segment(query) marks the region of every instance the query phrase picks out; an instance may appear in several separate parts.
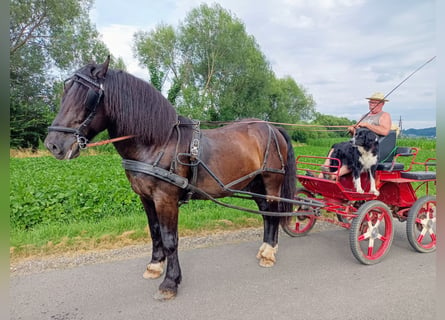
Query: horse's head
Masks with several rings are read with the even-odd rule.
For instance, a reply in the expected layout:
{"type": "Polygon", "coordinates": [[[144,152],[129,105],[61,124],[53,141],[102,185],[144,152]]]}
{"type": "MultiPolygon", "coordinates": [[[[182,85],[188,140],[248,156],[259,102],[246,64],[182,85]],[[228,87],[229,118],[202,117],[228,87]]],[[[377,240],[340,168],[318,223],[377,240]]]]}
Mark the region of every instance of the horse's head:
{"type": "Polygon", "coordinates": [[[80,149],[86,147],[87,142],[100,132],[106,128],[106,124],[103,94],[104,96],[104,83],[110,59],[109,55],[107,59],[103,64],[91,63],[78,70],[73,76],[65,81],[60,110],[49,129],[49,133],[44,141],[45,145],[54,156],[58,159],[71,159],[77,157],[80,153],[80,149]]]}

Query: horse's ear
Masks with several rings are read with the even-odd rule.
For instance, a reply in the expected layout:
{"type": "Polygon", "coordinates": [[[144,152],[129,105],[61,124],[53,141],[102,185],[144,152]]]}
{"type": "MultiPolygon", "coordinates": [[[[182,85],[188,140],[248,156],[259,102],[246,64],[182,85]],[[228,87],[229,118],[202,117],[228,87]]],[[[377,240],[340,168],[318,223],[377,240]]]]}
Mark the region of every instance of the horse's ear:
{"type": "Polygon", "coordinates": [[[92,73],[93,77],[97,79],[104,79],[108,70],[109,65],[110,61],[110,55],[108,55],[106,61],[102,64],[97,66],[92,73]]]}

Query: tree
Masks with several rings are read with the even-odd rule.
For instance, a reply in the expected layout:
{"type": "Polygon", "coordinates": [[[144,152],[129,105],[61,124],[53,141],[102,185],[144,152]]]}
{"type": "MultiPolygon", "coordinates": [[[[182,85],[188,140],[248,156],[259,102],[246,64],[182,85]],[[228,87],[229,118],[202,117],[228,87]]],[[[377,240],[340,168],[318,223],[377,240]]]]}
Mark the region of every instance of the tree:
{"type": "Polygon", "coordinates": [[[183,61],[187,74],[183,80],[183,86],[189,90],[196,90],[200,93],[192,96],[199,99],[184,99],[183,104],[185,108],[197,108],[202,110],[205,118],[212,120],[230,120],[247,117],[262,117],[268,107],[268,98],[267,89],[273,76],[270,66],[253,38],[246,33],[245,26],[241,21],[217,4],[210,6],[203,4],[197,8],[191,11],[179,28],[180,36],[179,35],[180,46],[183,53],[183,61]]]}
{"type": "Polygon", "coordinates": [[[271,89],[270,98],[270,102],[271,106],[267,115],[266,116],[267,119],[274,122],[284,122],[297,123],[301,121],[307,121],[312,119],[315,114],[315,103],[311,95],[307,94],[304,88],[298,86],[296,82],[290,77],[286,77],[282,79],[274,79],[271,89]]]}
{"type": "MultiPolygon", "coordinates": [[[[350,126],[356,123],[356,121],[353,121],[345,117],[338,117],[330,115],[326,115],[316,112],[315,115],[314,123],[326,126],[350,126]]],[[[330,133],[332,137],[333,136],[348,137],[349,135],[346,129],[347,128],[341,128],[342,130],[330,133]]]]}
{"type": "Polygon", "coordinates": [[[134,34],[134,42],[135,44],[133,48],[139,58],[140,64],[147,67],[149,72],[151,83],[161,92],[167,80],[174,81],[179,79],[179,71],[176,64],[179,56],[177,39],[176,34],[172,26],[166,25],[161,23],[151,32],[140,31],[134,34]]]}
{"type": "Polygon", "coordinates": [[[91,25],[88,14],[92,4],[92,0],[10,0],[10,63],[11,147],[37,147],[39,139],[43,138],[52,117],[57,108],[59,99],[55,99],[53,94],[56,88],[60,89],[60,78],[67,75],[80,66],[94,60],[102,60],[108,54],[108,50],[101,40],[95,27],[91,25]]]}
{"type": "Polygon", "coordinates": [[[188,13],[185,19],[176,30],[172,26],[160,24],[151,32],[137,32],[134,37],[135,41],[134,49],[140,63],[149,70],[150,80],[154,86],[168,94],[169,100],[176,105],[178,112],[189,117],[204,120],[231,120],[249,117],[255,117],[266,120],[289,120],[287,113],[293,113],[292,119],[298,120],[302,117],[309,117],[313,114],[314,104],[313,99],[291,79],[277,80],[267,60],[253,37],[247,34],[244,24],[232,14],[217,4],[211,5],[203,4],[188,13]]]}

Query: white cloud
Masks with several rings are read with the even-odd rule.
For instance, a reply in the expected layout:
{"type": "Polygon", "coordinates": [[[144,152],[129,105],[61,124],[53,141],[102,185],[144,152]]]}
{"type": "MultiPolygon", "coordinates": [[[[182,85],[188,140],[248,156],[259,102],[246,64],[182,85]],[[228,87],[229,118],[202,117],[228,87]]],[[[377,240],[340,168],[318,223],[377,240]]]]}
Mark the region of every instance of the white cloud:
{"type": "MultiPolygon", "coordinates": [[[[274,1],[260,0],[219,0],[220,5],[234,14],[245,24],[247,32],[254,36],[278,77],[291,76],[313,96],[317,103],[317,112],[357,119],[368,110],[365,97],[376,91],[387,93],[419,66],[435,54],[434,1],[398,0],[393,1],[359,0],[278,0],[274,1]]],[[[131,49],[134,32],[138,30],[148,31],[160,22],[176,25],[185,18],[188,12],[203,2],[213,4],[215,0],[175,0],[160,2],[137,0],[132,1],[132,7],[138,7],[138,12],[130,17],[121,15],[122,11],[129,4],[116,0],[96,0],[97,12],[92,14],[93,21],[97,21],[98,29],[103,35],[103,39],[115,56],[122,56],[129,72],[146,79],[148,73],[138,66],[131,49]]],[[[433,62],[412,77],[391,95],[391,102],[384,106],[398,122],[399,116],[413,127],[418,128],[435,122],[435,67],[433,62]]]]}
{"type": "Polygon", "coordinates": [[[132,47],[133,45],[133,36],[136,31],[139,30],[139,26],[112,24],[99,28],[98,30],[102,35],[103,40],[107,46],[110,50],[112,55],[116,57],[116,58],[121,57],[126,65],[128,72],[133,74],[141,78],[148,79],[148,72],[144,69],[139,66],[138,62],[134,56],[132,47]]]}

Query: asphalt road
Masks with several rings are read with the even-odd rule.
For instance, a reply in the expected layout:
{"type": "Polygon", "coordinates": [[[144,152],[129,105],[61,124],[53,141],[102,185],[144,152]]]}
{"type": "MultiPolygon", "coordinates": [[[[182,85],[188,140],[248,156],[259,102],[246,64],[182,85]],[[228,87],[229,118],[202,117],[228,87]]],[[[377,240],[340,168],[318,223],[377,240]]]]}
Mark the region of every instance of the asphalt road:
{"type": "Polygon", "coordinates": [[[183,280],[176,299],[166,302],[155,301],[152,297],[162,279],[146,280],[141,277],[149,257],[141,257],[26,275],[12,276],[10,280],[10,319],[50,319],[54,320],[83,319],[129,319],[133,320],[144,319],[168,320],[183,319],[197,320],[202,319],[304,319],[355,319],[387,319],[391,320],[434,319],[435,305],[436,253],[420,254],[411,249],[404,232],[405,224],[396,222],[395,237],[390,252],[381,263],[371,266],[361,265],[353,256],[349,247],[348,230],[340,229],[311,233],[305,237],[291,238],[285,235],[281,235],[276,266],[268,269],[259,267],[255,256],[261,243],[253,241],[180,251],[180,260],[183,273],[183,280]]]}

